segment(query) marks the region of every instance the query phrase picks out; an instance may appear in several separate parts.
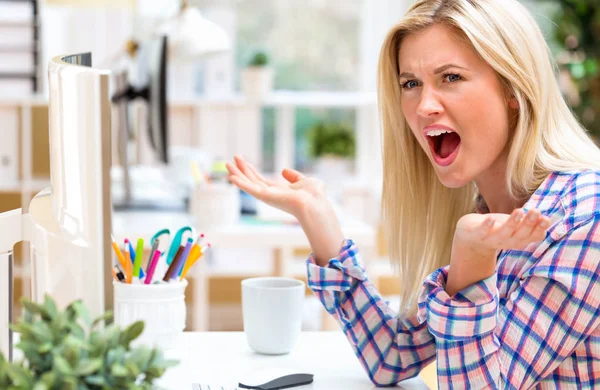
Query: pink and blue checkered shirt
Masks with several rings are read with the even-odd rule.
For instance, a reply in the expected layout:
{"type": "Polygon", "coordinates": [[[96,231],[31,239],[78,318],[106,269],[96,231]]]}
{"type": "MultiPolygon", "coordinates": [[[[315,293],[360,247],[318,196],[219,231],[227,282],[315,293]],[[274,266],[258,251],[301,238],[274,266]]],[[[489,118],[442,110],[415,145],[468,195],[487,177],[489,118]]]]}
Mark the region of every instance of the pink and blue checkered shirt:
{"type": "Polygon", "coordinates": [[[317,267],[312,256],[307,260],[308,284],[339,323],[372,381],[377,385],[390,385],[415,376],[437,357],[438,384],[440,388],[555,389],[583,389],[600,388],[600,182],[600,172],[552,173],[525,204],[524,209],[536,208],[550,217],[551,225],[543,241],[531,244],[523,250],[506,250],[499,253],[495,275],[468,287],[451,297],[445,291],[448,266],[438,269],[425,279],[418,305],[418,313],[411,317],[400,319],[397,312],[388,306],[368,278],[355,245],[351,240],[346,240],[337,258],[331,259],[326,267],[317,267]]]}

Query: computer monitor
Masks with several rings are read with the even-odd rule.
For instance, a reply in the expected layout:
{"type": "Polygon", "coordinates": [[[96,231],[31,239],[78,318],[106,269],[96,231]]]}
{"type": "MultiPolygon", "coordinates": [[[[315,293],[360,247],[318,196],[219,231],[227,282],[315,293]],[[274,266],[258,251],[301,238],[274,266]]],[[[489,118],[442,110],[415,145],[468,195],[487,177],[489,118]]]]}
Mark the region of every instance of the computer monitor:
{"type": "MultiPolygon", "coordinates": [[[[148,132],[150,141],[157,154],[159,160],[165,163],[169,163],[168,148],[168,135],[167,86],[167,36],[163,35],[148,41],[142,46],[140,56],[144,63],[140,64],[142,68],[147,74],[147,80],[145,84],[137,88],[130,84],[122,90],[116,92],[112,98],[113,103],[127,102],[139,98],[146,100],[148,104],[148,132]]],[[[128,169],[127,162],[122,162],[124,169],[128,169]]]]}
{"type": "Polygon", "coordinates": [[[30,249],[32,265],[32,299],[42,302],[45,294],[52,296],[62,308],[76,299],[82,299],[93,317],[103,314],[113,303],[112,292],[111,201],[110,193],[111,137],[110,125],[109,70],[91,68],[91,53],[53,57],[48,66],[49,94],[49,127],[51,187],[40,192],[32,200],[29,206],[29,217],[31,225],[30,249]]]}

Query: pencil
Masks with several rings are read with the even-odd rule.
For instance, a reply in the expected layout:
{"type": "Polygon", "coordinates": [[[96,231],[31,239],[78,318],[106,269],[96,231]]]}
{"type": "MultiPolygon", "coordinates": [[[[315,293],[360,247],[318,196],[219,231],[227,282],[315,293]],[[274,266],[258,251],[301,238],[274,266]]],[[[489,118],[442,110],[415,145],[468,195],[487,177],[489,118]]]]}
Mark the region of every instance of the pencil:
{"type": "Polygon", "coordinates": [[[132,280],[132,267],[129,249],[128,244],[128,240],[126,241],[124,250],[125,254],[124,256],[125,258],[125,262],[126,266],[124,267],[126,279],[126,283],[130,284],[132,280]]]}
{"type": "Polygon", "coordinates": [[[125,268],[126,266],[124,257],[119,247],[111,233],[112,245],[113,249],[122,267],[125,268]]]}
{"type": "Polygon", "coordinates": [[[202,257],[204,253],[209,250],[211,246],[209,242],[207,245],[199,250],[199,255],[194,258],[190,256],[186,262],[182,271],[181,274],[180,280],[183,280],[189,271],[198,260],[202,257]]]}

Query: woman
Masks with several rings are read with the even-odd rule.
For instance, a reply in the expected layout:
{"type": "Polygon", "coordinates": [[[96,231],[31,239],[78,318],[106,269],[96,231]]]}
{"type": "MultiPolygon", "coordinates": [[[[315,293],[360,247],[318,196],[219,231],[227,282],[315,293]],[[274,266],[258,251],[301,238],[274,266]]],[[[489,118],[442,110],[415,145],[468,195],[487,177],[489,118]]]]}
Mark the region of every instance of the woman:
{"type": "Polygon", "coordinates": [[[401,314],[388,307],[367,277],[353,241],[344,239],[321,182],[290,169],[283,170],[284,183],[268,181],[241,158],[228,165],[231,181],[255,197],[296,216],[308,238],[313,251],[308,261],[308,284],[339,323],[374,384],[390,385],[414,376],[437,356],[438,383],[441,388],[593,388],[600,385],[600,242],[599,221],[600,151],[575,119],[560,94],[547,47],[539,28],[525,9],[516,0],[420,0],[413,5],[402,20],[388,34],[380,54],[378,86],[383,136],[383,219],[389,235],[391,259],[396,262],[403,282],[401,314]]]}

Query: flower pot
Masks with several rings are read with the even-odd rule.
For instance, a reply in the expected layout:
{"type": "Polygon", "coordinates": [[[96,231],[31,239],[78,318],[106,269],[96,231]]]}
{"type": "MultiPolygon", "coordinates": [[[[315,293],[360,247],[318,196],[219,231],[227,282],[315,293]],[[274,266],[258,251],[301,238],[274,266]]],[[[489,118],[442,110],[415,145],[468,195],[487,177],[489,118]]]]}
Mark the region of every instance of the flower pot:
{"type": "Polygon", "coordinates": [[[317,176],[326,178],[335,177],[342,177],[347,176],[352,174],[354,162],[352,158],[335,156],[327,156],[318,157],[315,164],[315,172],[317,176]]]}
{"type": "Polygon", "coordinates": [[[246,97],[251,100],[262,100],[272,91],[273,85],[273,69],[269,67],[264,67],[248,67],[242,70],[241,75],[241,90],[246,97]]]}

